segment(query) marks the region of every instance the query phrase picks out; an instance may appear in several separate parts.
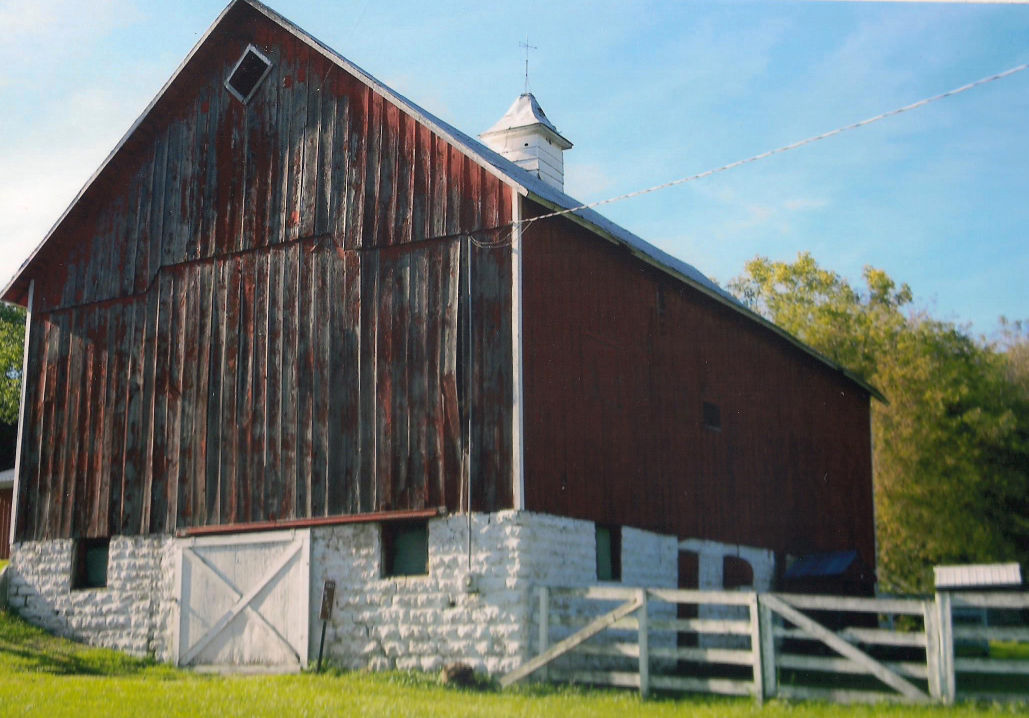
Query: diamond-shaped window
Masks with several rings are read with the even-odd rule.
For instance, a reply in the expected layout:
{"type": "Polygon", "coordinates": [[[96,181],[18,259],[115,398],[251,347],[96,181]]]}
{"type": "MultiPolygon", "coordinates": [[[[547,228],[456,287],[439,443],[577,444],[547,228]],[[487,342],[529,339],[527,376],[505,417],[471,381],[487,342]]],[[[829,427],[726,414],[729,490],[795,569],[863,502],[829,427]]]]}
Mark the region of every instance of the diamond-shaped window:
{"type": "Polygon", "coordinates": [[[261,82],[271,69],[271,62],[252,45],[249,45],[233,69],[225,83],[226,88],[239,100],[244,103],[248,102],[256,91],[261,82]]]}

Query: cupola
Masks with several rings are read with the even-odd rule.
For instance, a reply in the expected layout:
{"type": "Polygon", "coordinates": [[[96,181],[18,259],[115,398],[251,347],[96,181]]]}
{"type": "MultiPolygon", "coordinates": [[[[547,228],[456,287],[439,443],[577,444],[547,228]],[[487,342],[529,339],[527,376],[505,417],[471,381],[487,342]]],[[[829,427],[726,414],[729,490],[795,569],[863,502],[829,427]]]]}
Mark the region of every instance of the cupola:
{"type": "Polygon", "coordinates": [[[519,96],[500,120],[479,136],[485,145],[559,190],[563,191],[563,151],[571,148],[573,144],[560,134],[552,122],[548,119],[534,96],[530,92],[519,96]]]}

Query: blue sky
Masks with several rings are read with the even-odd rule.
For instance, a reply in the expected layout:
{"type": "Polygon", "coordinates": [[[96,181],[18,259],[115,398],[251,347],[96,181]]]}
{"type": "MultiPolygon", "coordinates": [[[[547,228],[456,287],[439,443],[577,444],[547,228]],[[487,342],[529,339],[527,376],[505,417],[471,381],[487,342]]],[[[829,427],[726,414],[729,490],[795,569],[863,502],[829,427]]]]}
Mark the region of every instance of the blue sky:
{"type": "MultiPolygon", "coordinates": [[[[490,127],[523,89],[524,38],[539,48],[530,53],[530,87],[557,128],[576,145],[566,155],[566,191],[587,202],[690,175],[887,111],[1029,61],[1029,5],[698,0],[694,2],[418,2],[274,0],[270,6],[410,99],[472,135],[490,127]]],[[[857,281],[864,265],[873,265],[910,284],[919,306],[989,337],[1001,316],[1029,319],[1029,77],[1028,71],[903,115],[711,178],[608,206],[602,213],[725,284],[756,254],[787,261],[808,249],[821,264],[857,281]]],[[[221,0],[191,0],[165,4],[140,0],[0,0],[0,276],[10,277],[226,4],[221,0]]]]}

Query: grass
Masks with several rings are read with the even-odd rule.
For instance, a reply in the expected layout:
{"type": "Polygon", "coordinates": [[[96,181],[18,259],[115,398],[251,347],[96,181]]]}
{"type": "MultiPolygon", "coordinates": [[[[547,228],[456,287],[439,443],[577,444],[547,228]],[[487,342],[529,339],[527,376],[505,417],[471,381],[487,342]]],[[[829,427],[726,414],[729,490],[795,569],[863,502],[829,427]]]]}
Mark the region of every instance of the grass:
{"type": "Polygon", "coordinates": [[[1009,660],[1029,660],[1029,644],[1024,643],[997,641],[990,642],[990,653],[991,657],[1009,660]]]}
{"type": "Polygon", "coordinates": [[[376,674],[332,671],[317,675],[227,677],[195,674],[106,650],[91,648],[49,635],[8,613],[0,612],[0,705],[4,716],[74,716],[78,718],[150,715],[173,716],[287,716],[291,718],[348,714],[362,716],[481,716],[485,717],[588,716],[627,718],[720,717],[801,718],[895,716],[970,717],[1024,714],[1025,706],[964,704],[951,708],[897,706],[849,706],[773,701],[762,707],[748,699],[727,699],[704,696],[660,697],[642,702],[634,692],[531,685],[501,692],[490,686],[472,690],[441,686],[434,675],[397,672],[376,674]]]}

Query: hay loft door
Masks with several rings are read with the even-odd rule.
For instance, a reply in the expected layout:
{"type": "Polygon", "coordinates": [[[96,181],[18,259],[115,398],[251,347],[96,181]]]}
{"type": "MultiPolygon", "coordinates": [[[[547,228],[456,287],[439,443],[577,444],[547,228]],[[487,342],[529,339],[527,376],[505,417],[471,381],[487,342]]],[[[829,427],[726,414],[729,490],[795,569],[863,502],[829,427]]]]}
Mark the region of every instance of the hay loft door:
{"type": "Polygon", "coordinates": [[[294,671],[307,666],[309,619],[310,531],[300,530],[185,539],[179,542],[179,615],[176,627],[175,654],[179,665],[225,669],[258,669],[294,671]]]}

